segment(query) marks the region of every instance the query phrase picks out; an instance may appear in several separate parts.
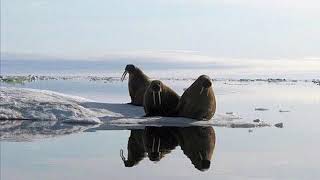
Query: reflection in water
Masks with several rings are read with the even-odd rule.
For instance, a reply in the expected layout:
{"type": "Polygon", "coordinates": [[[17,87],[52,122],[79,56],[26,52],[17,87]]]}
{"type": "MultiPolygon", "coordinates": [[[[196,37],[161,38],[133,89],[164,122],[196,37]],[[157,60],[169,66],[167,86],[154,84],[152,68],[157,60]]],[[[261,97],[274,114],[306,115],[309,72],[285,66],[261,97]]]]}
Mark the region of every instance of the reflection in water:
{"type": "Polygon", "coordinates": [[[160,161],[165,155],[170,153],[178,144],[177,140],[174,137],[172,133],[172,128],[168,127],[146,127],[145,129],[145,133],[146,147],[148,154],[149,159],[152,161],[160,161]]]}
{"type": "MultiPolygon", "coordinates": [[[[126,167],[132,167],[138,164],[143,159],[147,156],[150,161],[156,162],[160,161],[166,155],[170,153],[178,146],[180,146],[185,155],[190,159],[195,168],[202,171],[210,168],[211,160],[215,144],[215,133],[213,127],[205,127],[194,126],[190,127],[144,127],[144,129],[135,129],[131,131],[127,147],[128,153],[126,158],[122,149],[120,151],[120,155],[126,167]]],[[[0,121],[0,140],[11,141],[31,141],[35,139],[61,136],[86,131],[96,130],[97,125],[80,125],[64,123],[57,121],[36,121],[25,120],[21,121],[0,121]]],[[[115,129],[115,127],[109,126],[103,128],[106,129],[115,129]]],[[[141,125],[139,128],[143,128],[141,125]]]]}
{"type": "Polygon", "coordinates": [[[211,160],[213,153],[215,145],[215,130],[211,127],[147,127],[143,130],[132,130],[128,142],[128,159],[126,160],[123,154],[123,149],[120,150],[120,154],[125,166],[130,167],[137,165],[142,159],[148,155],[149,160],[154,161],[160,161],[165,155],[170,153],[175,147],[179,145],[183,151],[186,156],[190,159],[195,168],[202,171],[206,170],[210,168],[211,160]]]}
{"type": "Polygon", "coordinates": [[[210,168],[211,160],[216,141],[214,129],[211,127],[187,127],[185,128],[177,128],[177,132],[176,134],[178,138],[179,144],[185,155],[190,159],[192,163],[195,167],[196,168],[202,171],[210,168]]]}
{"type": "Polygon", "coordinates": [[[48,138],[67,135],[85,131],[86,130],[97,127],[96,125],[86,124],[74,124],[64,123],[60,121],[41,121],[35,120],[37,121],[27,120],[0,120],[0,140],[9,141],[32,141],[35,139],[48,138]]]}
{"type": "Polygon", "coordinates": [[[123,150],[121,148],[120,152],[120,155],[126,167],[132,167],[137,164],[145,157],[146,157],[146,153],[144,139],[144,130],[140,130],[131,130],[130,136],[128,142],[128,157],[126,160],[123,154],[123,150]]]}

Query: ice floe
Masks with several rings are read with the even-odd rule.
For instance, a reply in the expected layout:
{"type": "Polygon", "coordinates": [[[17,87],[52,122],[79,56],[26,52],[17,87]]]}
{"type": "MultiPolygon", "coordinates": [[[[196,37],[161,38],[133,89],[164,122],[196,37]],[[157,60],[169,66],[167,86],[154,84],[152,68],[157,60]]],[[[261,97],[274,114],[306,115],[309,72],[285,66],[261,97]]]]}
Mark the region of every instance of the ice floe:
{"type": "Polygon", "coordinates": [[[241,118],[233,114],[221,114],[217,113],[210,121],[196,121],[192,119],[184,118],[162,117],[143,117],[144,112],[142,107],[126,104],[122,104],[98,102],[83,98],[45,90],[30,89],[24,88],[0,87],[0,104],[1,134],[1,139],[20,136],[20,138],[27,137],[48,137],[67,134],[84,131],[106,130],[115,129],[123,129],[142,128],[146,126],[217,126],[235,128],[249,128],[270,126],[270,124],[263,122],[255,123],[250,119],[241,118]]]}
{"type": "Polygon", "coordinates": [[[80,97],[70,96],[55,92],[43,90],[12,88],[1,87],[0,94],[0,119],[9,120],[7,119],[22,120],[57,121],[66,121],[84,123],[100,123],[98,116],[104,114],[99,111],[93,111],[80,105],[83,102],[91,101],[80,97]]]}

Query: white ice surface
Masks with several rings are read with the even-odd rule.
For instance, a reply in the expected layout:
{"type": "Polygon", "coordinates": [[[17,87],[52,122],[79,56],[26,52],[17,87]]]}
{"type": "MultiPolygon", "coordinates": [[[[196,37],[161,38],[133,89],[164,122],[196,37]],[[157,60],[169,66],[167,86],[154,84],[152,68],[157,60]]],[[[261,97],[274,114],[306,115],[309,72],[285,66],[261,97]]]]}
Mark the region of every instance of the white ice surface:
{"type": "Polygon", "coordinates": [[[66,121],[84,123],[100,123],[98,117],[103,115],[103,113],[99,111],[93,111],[80,105],[81,103],[91,101],[84,98],[66,95],[50,91],[42,90],[29,89],[11,88],[1,87],[0,94],[0,119],[28,119],[46,121],[66,121]]]}
{"type": "Polygon", "coordinates": [[[250,119],[243,119],[232,114],[221,114],[217,113],[210,121],[196,121],[192,119],[184,118],[160,117],[143,117],[144,112],[142,107],[125,104],[117,104],[97,102],[83,98],[63,94],[51,91],[20,88],[12,88],[0,87],[0,101],[1,137],[31,136],[30,135],[34,136],[38,135],[47,137],[72,133],[87,130],[100,130],[119,129],[142,128],[146,126],[218,126],[236,128],[249,128],[269,126],[269,124],[263,122],[255,123],[250,119]],[[20,121],[26,119],[26,121],[20,121]]]}
{"type": "Polygon", "coordinates": [[[0,119],[29,119],[41,121],[59,121],[73,123],[84,123],[120,125],[130,124],[135,125],[202,125],[206,126],[211,125],[215,126],[236,127],[246,127],[250,128],[255,127],[266,126],[267,124],[263,122],[259,123],[254,123],[251,119],[245,120],[232,114],[221,114],[217,113],[210,121],[196,121],[192,119],[184,118],[158,117],[143,117],[144,112],[142,107],[125,104],[117,104],[98,102],[79,97],[67,95],[51,91],[21,88],[13,88],[1,87],[0,92],[0,119]]]}

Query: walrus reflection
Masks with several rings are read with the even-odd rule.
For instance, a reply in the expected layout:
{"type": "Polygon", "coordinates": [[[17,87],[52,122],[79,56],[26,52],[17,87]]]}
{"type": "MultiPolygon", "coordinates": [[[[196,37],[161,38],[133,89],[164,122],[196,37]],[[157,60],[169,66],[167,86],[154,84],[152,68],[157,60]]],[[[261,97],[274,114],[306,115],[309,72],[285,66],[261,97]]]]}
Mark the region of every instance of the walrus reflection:
{"type": "Polygon", "coordinates": [[[144,142],[144,130],[131,130],[130,136],[129,138],[127,147],[128,151],[128,155],[127,159],[124,157],[122,148],[120,151],[120,155],[124,163],[125,167],[132,167],[136,165],[143,159],[146,157],[146,152],[144,142]]]}
{"type": "Polygon", "coordinates": [[[190,159],[195,168],[196,168],[201,171],[204,171],[209,169],[211,164],[211,160],[215,146],[216,138],[214,129],[211,127],[187,127],[183,128],[179,128],[175,131],[175,135],[181,148],[186,156],[190,159]]]}
{"type": "Polygon", "coordinates": [[[143,104],[143,100],[145,91],[149,85],[150,83],[149,77],[142,72],[139,68],[131,64],[127,64],[124,72],[121,78],[121,80],[122,82],[125,78],[127,74],[129,74],[129,78],[128,83],[129,94],[131,98],[131,100],[130,104],[140,106],[144,105],[143,104]]]}
{"type": "Polygon", "coordinates": [[[157,162],[163,159],[166,155],[170,153],[178,146],[180,146],[183,152],[191,161],[195,168],[201,171],[204,171],[209,169],[211,165],[211,161],[213,153],[215,146],[216,139],[214,129],[211,127],[147,127],[142,130],[132,130],[128,142],[128,157],[126,160],[121,149],[120,155],[126,167],[132,167],[136,165],[143,159],[147,156],[150,161],[157,162]]]}
{"type": "Polygon", "coordinates": [[[161,160],[165,155],[170,153],[178,144],[177,140],[175,138],[172,134],[171,129],[172,131],[172,128],[166,127],[146,127],[145,130],[145,141],[146,149],[148,153],[148,156],[150,160],[156,162],[161,160]]]}
{"type": "Polygon", "coordinates": [[[170,88],[160,81],[158,80],[153,80],[150,84],[145,92],[143,105],[146,115],[144,116],[166,116],[170,115],[173,110],[175,110],[179,102],[180,97],[170,88]]]}
{"type": "Polygon", "coordinates": [[[176,109],[176,113],[178,117],[179,116],[196,119],[199,120],[210,120],[213,116],[216,110],[216,102],[213,90],[212,85],[211,79],[207,76],[206,75],[202,75],[188,88],[187,88],[181,97],[178,105],[176,109]]]}

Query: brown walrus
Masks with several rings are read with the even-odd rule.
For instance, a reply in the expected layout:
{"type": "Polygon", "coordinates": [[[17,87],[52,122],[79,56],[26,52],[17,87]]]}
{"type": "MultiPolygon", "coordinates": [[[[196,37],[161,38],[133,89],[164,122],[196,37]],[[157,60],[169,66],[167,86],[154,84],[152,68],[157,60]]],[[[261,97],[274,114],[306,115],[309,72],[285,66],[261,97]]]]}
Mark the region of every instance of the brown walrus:
{"type": "Polygon", "coordinates": [[[179,144],[184,153],[191,161],[195,168],[196,168],[201,171],[202,171],[206,170],[210,168],[211,162],[212,157],[215,146],[216,138],[214,129],[211,127],[197,127],[193,126],[195,127],[191,127],[177,128],[177,129],[174,133],[179,144]]]}
{"type": "Polygon", "coordinates": [[[127,147],[128,151],[128,158],[126,159],[123,154],[123,150],[121,148],[120,152],[120,156],[124,163],[125,167],[132,167],[136,165],[145,157],[146,157],[146,153],[144,139],[145,130],[131,130],[131,133],[129,138],[127,147]]]}
{"type": "Polygon", "coordinates": [[[142,72],[139,68],[131,64],[128,64],[126,67],[124,72],[121,78],[121,82],[122,81],[124,80],[127,73],[129,73],[129,77],[128,84],[129,94],[131,98],[131,102],[129,104],[140,106],[144,105],[143,104],[143,99],[145,91],[149,85],[150,83],[149,77],[142,72]]]}
{"type": "Polygon", "coordinates": [[[153,80],[150,84],[145,92],[143,105],[146,115],[144,116],[169,116],[173,110],[175,110],[179,102],[180,97],[170,88],[160,81],[158,80],[153,80]]]}
{"type": "Polygon", "coordinates": [[[179,116],[191,118],[199,120],[205,120],[203,119],[209,120],[212,118],[216,110],[216,102],[212,86],[212,83],[209,77],[205,75],[201,75],[189,88],[187,88],[181,97],[179,103],[175,112],[176,115],[179,116]]]}
{"type": "Polygon", "coordinates": [[[174,128],[168,127],[146,127],[145,130],[145,137],[144,135],[145,141],[145,146],[146,150],[148,153],[149,160],[156,162],[161,160],[165,155],[171,153],[171,152],[178,144],[177,140],[176,139],[170,131],[174,128]]]}

